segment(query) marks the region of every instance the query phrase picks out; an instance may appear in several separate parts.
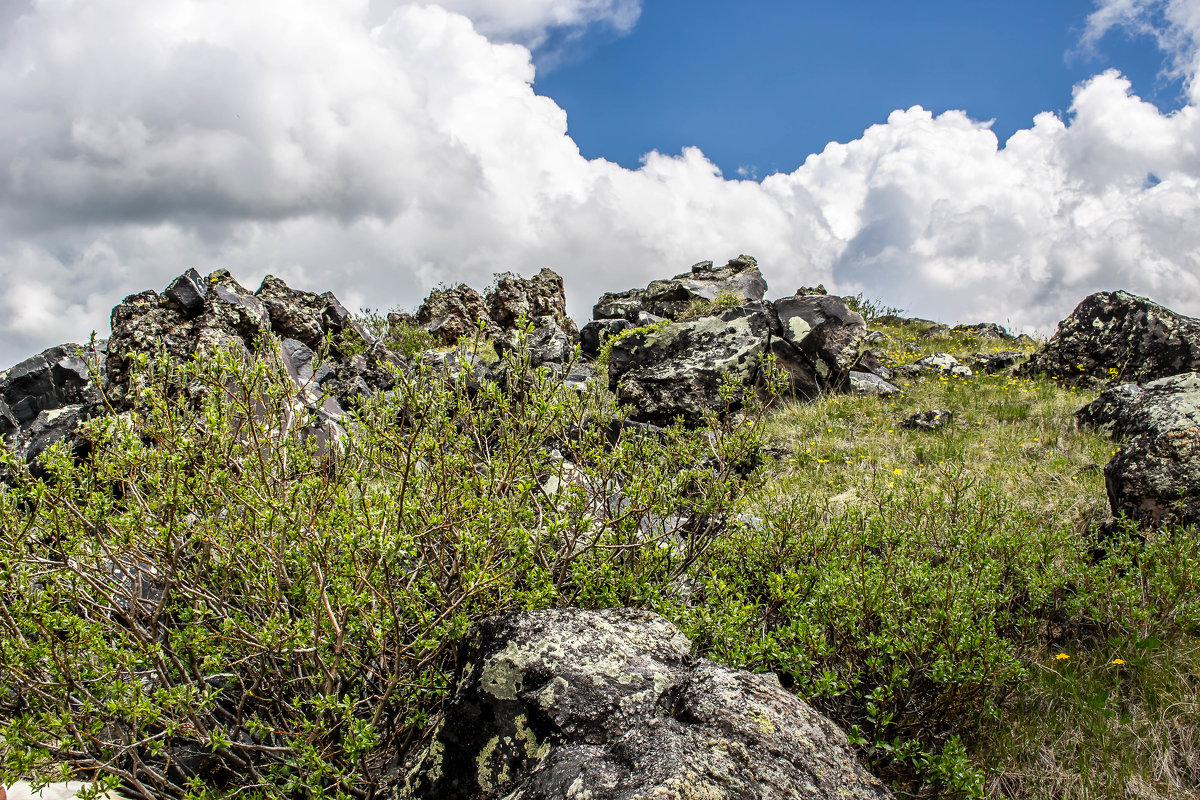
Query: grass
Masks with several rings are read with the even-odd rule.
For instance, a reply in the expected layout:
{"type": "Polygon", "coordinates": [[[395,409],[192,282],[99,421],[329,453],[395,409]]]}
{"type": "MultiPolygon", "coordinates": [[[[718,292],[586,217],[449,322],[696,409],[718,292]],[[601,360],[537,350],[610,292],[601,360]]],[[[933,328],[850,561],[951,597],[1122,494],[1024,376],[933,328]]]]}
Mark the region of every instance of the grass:
{"type": "MultiPolygon", "coordinates": [[[[847,727],[877,773],[890,779],[901,797],[1071,798],[1200,796],[1200,660],[1198,586],[1200,546],[1184,532],[1102,543],[1095,532],[1108,515],[1102,468],[1118,446],[1106,437],[1077,429],[1073,416],[1095,393],[1062,386],[1056,379],[977,374],[969,379],[934,374],[897,380],[903,392],[890,398],[834,396],[778,409],[765,430],[776,458],[766,481],[746,502],[766,523],[721,550],[704,609],[680,614],[682,623],[716,658],[755,669],[777,671],[800,694],[847,727]],[[953,422],[936,431],[902,429],[905,416],[936,407],[953,411],[953,422]]],[[[1011,349],[1012,343],[961,336],[922,337],[923,326],[880,327],[888,362],[909,364],[932,352],[949,352],[969,365],[973,353],[1011,349]]]]}

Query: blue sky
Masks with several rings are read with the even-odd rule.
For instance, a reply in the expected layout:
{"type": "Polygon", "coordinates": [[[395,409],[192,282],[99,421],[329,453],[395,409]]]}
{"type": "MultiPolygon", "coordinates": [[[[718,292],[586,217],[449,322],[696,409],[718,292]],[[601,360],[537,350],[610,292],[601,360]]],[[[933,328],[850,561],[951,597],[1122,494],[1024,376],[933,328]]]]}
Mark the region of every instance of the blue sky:
{"type": "Polygon", "coordinates": [[[674,154],[689,145],[698,146],[731,178],[741,167],[759,176],[792,171],[831,141],[845,142],[859,137],[869,125],[884,122],[891,110],[919,105],[935,112],[961,108],[976,120],[990,120],[1001,145],[1014,131],[1031,126],[1035,114],[1049,110],[1065,117],[1075,84],[1112,66],[1131,79],[1135,91],[1167,112],[1177,110],[1185,100],[1181,81],[1163,74],[1163,55],[1150,36],[1114,30],[1092,49],[1079,44],[1094,4],[1085,0],[1008,0],[1004,3],[946,0],[899,3],[892,0],[851,0],[833,3],[766,0],[736,4],[723,0],[650,0],[632,32],[618,38],[600,30],[535,81],[536,90],[553,98],[568,113],[570,134],[586,157],[603,157],[634,169],[651,149],[674,154]]]}
{"type": "Polygon", "coordinates": [[[495,272],[554,269],[564,276],[570,313],[583,322],[598,296],[744,253],[757,257],[774,297],[818,283],[949,323],[991,321],[1046,334],[1089,292],[1122,287],[1194,315],[1200,308],[1200,0],[1076,0],[985,2],[726,2],[691,0],[5,0],[0,9],[0,367],[57,343],[106,335],[110,308],[131,292],[163,287],[184,270],[228,268],[251,289],[269,272],[302,289],[335,292],[349,308],[412,308],[439,282],[486,287],[495,272]]]}

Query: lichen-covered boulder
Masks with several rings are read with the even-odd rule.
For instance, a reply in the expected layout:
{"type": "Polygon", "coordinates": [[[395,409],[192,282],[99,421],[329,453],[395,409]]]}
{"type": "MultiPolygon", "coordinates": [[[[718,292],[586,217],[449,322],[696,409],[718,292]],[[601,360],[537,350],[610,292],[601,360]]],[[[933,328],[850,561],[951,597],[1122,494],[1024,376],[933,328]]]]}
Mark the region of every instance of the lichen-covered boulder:
{"type": "Polygon", "coordinates": [[[729,309],[722,312],[631,332],[614,341],[609,362],[609,385],[635,420],[667,425],[678,417],[690,426],[702,423],[706,412],[721,413],[739,408],[748,393],[755,390],[762,358],[770,346],[772,318],[768,305],[757,303],[729,309]],[[721,397],[720,388],[725,380],[732,380],[738,388],[737,395],[729,400],[721,397]]]}
{"type": "Polygon", "coordinates": [[[968,378],[973,376],[972,370],[961,363],[953,356],[948,353],[938,352],[926,356],[918,360],[915,365],[921,372],[935,372],[945,375],[963,378],[968,378]]]}
{"type": "Polygon", "coordinates": [[[1018,370],[1020,374],[1049,374],[1073,385],[1110,385],[1116,383],[1143,383],[1167,376],[1200,369],[1200,320],[1182,315],[1148,300],[1123,291],[1097,293],[1085,298],[1069,316],[1059,323],[1056,334],[1018,370]]]}
{"type": "Polygon", "coordinates": [[[502,330],[514,330],[522,317],[529,321],[542,317],[550,317],[570,337],[576,336],[578,332],[574,323],[567,313],[563,278],[551,269],[543,268],[537,275],[529,279],[506,273],[497,276],[495,285],[485,297],[489,317],[502,330]]]}
{"type": "Polygon", "coordinates": [[[599,354],[604,344],[608,339],[637,326],[636,324],[623,318],[601,319],[589,321],[579,331],[581,351],[584,355],[594,357],[599,354]]]}
{"type": "Polygon", "coordinates": [[[805,354],[815,367],[821,378],[830,385],[841,385],[859,360],[868,333],[863,317],[851,309],[842,298],[829,295],[799,295],[776,300],[773,305],[779,319],[782,337],[805,354]]]}
{"type": "Polygon", "coordinates": [[[860,766],[843,732],[768,676],[729,669],[692,655],[691,645],[679,630],[655,613],[624,609],[596,611],[566,609],[515,613],[484,619],[470,635],[456,679],[455,693],[428,745],[409,762],[397,796],[402,800],[628,800],[635,798],[705,798],[709,800],[811,798],[849,800],[890,797],[890,792],[860,766]]]}
{"type": "Polygon", "coordinates": [[[418,324],[445,345],[453,345],[462,337],[472,338],[478,335],[480,320],[484,325],[484,337],[493,338],[500,333],[500,329],[491,318],[486,301],[476,290],[464,283],[452,288],[439,287],[434,289],[418,308],[415,316],[418,324]]]}
{"type": "Polygon", "coordinates": [[[1142,386],[1126,384],[1105,391],[1094,401],[1077,412],[1076,416],[1081,425],[1107,431],[1118,438],[1127,439],[1105,467],[1106,488],[1113,516],[1124,515],[1143,526],[1153,528],[1169,525],[1191,525],[1200,522],[1200,373],[1189,372],[1152,381],[1142,386]]]}
{"type": "Polygon", "coordinates": [[[530,329],[527,333],[514,330],[505,331],[495,342],[495,347],[500,355],[517,351],[522,338],[529,353],[530,365],[534,367],[564,365],[574,357],[574,343],[572,335],[560,326],[557,318],[548,315],[529,319],[528,324],[530,329]]]}
{"type": "Polygon", "coordinates": [[[344,352],[368,348],[373,342],[373,337],[365,331],[332,293],[317,294],[291,288],[282,280],[272,275],[266,275],[255,294],[269,313],[271,331],[282,339],[295,339],[314,351],[319,349],[328,337],[334,357],[340,357],[344,352]]]}
{"type": "Polygon", "coordinates": [[[715,268],[710,260],[696,264],[689,271],[673,278],[653,281],[644,289],[635,289],[603,295],[593,308],[593,319],[624,319],[639,325],[645,324],[638,318],[645,313],[667,319],[677,319],[703,301],[711,301],[723,296],[730,298],[739,304],[761,301],[767,290],[767,285],[753,257],[743,255],[729,261],[724,267],[715,268]]]}
{"type": "Polygon", "coordinates": [[[987,339],[1005,341],[1012,341],[1016,338],[1004,327],[996,323],[985,322],[974,324],[962,324],[952,327],[951,332],[967,338],[982,340],[987,339]]]}

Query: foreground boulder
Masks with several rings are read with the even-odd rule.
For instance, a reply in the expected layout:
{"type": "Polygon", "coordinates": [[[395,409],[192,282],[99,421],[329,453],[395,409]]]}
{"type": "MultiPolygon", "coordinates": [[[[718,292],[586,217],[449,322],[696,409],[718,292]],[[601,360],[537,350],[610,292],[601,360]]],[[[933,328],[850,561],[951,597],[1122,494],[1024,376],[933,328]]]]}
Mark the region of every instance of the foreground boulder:
{"type": "Polygon", "coordinates": [[[397,797],[407,800],[527,800],[667,798],[741,799],[825,798],[847,800],[891,797],[890,793],[861,767],[842,730],[781,687],[776,678],[725,668],[692,655],[690,642],[669,622],[650,612],[611,608],[603,611],[561,610],[516,613],[487,618],[472,633],[457,677],[454,695],[428,746],[411,761],[397,797]]]}
{"type": "Polygon", "coordinates": [[[1059,324],[1056,334],[1018,370],[1020,374],[1050,374],[1069,384],[1084,385],[1108,385],[1118,382],[1144,383],[1160,378],[1200,369],[1200,320],[1178,314],[1145,298],[1122,291],[1096,293],[1085,298],[1073,312],[1059,324]]]}
{"type": "Polygon", "coordinates": [[[858,361],[868,332],[863,317],[851,309],[842,298],[828,295],[800,295],[775,301],[774,308],[778,316],[783,339],[805,354],[824,380],[837,383],[858,361]]]}
{"type": "Polygon", "coordinates": [[[643,315],[647,314],[664,319],[677,319],[696,307],[700,303],[726,297],[731,303],[740,304],[762,300],[767,290],[767,284],[753,257],[742,255],[715,269],[711,261],[700,262],[692,266],[689,272],[677,275],[673,278],[653,281],[644,289],[635,289],[603,295],[593,308],[593,319],[624,319],[637,325],[646,324],[643,315]]]}
{"type": "Polygon", "coordinates": [[[1192,525],[1200,522],[1200,373],[1190,372],[1149,382],[1143,386],[1127,384],[1105,391],[1093,402],[1078,411],[1076,416],[1081,425],[1106,431],[1118,438],[1127,440],[1105,467],[1106,488],[1113,516],[1123,515],[1146,527],[1155,528],[1167,525],[1192,525]]]}

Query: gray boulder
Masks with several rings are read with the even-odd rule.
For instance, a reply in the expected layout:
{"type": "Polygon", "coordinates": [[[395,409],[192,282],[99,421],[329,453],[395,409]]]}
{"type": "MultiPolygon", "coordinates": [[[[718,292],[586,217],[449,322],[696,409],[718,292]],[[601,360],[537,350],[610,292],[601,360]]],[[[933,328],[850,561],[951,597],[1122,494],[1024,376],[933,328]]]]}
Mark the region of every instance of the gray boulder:
{"type": "Polygon", "coordinates": [[[971,325],[955,325],[950,332],[969,338],[978,339],[990,339],[1004,341],[1012,341],[1016,338],[1002,326],[995,323],[980,323],[971,325]]]}
{"type": "Polygon", "coordinates": [[[843,731],[780,686],[777,678],[726,668],[693,656],[690,643],[674,626],[653,613],[623,609],[596,611],[566,609],[515,613],[487,618],[471,633],[457,674],[454,695],[428,745],[409,761],[398,795],[399,800],[553,800],[627,800],[657,797],[693,797],[711,800],[809,798],[849,800],[890,797],[891,793],[861,767],[843,731]]]}
{"type": "Polygon", "coordinates": [[[1178,314],[1145,298],[1122,291],[1096,293],[1084,299],[1068,317],[1060,322],[1054,336],[1018,370],[1020,374],[1029,375],[1037,373],[1055,375],[1067,384],[1100,386],[1118,383],[1143,383],[1164,377],[1200,369],[1200,320],[1178,314]]]}
{"type": "Polygon", "coordinates": [[[688,425],[699,425],[707,412],[721,413],[738,409],[757,382],[761,358],[771,345],[772,314],[766,304],[756,303],[670,324],[663,328],[633,331],[614,342],[609,363],[609,387],[628,408],[632,419],[659,424],[669,424],[678,416],[688,425]],[[738,396],[728,402],[720,396],[720,386],[727,378],[738,385],[738,396]]]}
{"type": "Polygon", "coordinates": [[[1026,352],[1014,350],[1005,350],[991,353],[975,353],[973,365],[975,369],[988,374],[996,374],[1012,370],[1022,363],[1029,356],[1026,352]]]}
{"type": "Polygon", "coordinates": [[[880,396],[889,396],[899,393],[900,389],[877,375],[867,372],[862,372],[851,370],[849,374],[849,387],[852,393],[861,395],[880,396]]]}
{"type": "Polygon", "coordinates": [[[940,352],[931,354],[920,359],[915,363],[919,370],[926,372],[934,372],[956,377],[965,378],[974,376],[972,370],[959,362],[955,357],[947,353],[940,352]]]}
{"type": "Polygon", "coordinates": [[[636,289],[603,295],[593,308],[593,319],[625,319],[639,325],[647,324],[638,318],[642,313],[673,320],[694,308],[700,302],[724,296],[735,298],[738,303],[761,301],[767,290],[767,285],[753,257],[744,255],[729,261],[724,267],[714,268],[711,261],[694,264],[690,271],[668,279],[652,281],[645,289],[636,289]]]}
{"type": "Polygon", "coordinates": [[[361,327],[332,293],[316,294],[292,288],[275,276],[267,275],[254,295],[264,304],[268,313],[272,332],[282,339],[289,338],[299,341],[312,350],[319,349],[328,335],[335,359],[350,351],[358,351],[370,346],[375,339],[361,327]]]}
{"type": "Polygon", "coordinates": [[[581,351],[584,355],[593,357],[597,356],[606,340],[626,330],[639,326],[634,323],[623,318],[615,319],[599,319],[588,322],[579,331],[581,351]]]}
{"type": "Polygon", "coordinates": [[[516,352],[522,339],[528,349],[531,367],[560,366],[570,361],[574,356],[574,343],[572,335],[561,327],[557,317],[547,315],[530,318],[528,322],[530,329],[527,333],[508,329],[495,340],[496,351],[501,355],[516,352]]]}
{"type": "Polygon", "coordinates": [[[1118,438],[1127,440],[1105,467],[1106,488],[1112,513],[1116,516],[1124,515],[1145,527],[1155,528],[1170,525],[1192,525],[1200,522],[1200,373],[1189,372],[1149,382],[1143,386],[1125,384],[1105,391],[1094,401],[1077,412],[1076,417],[1081,425],[1106,431],[1118,438]]]}

